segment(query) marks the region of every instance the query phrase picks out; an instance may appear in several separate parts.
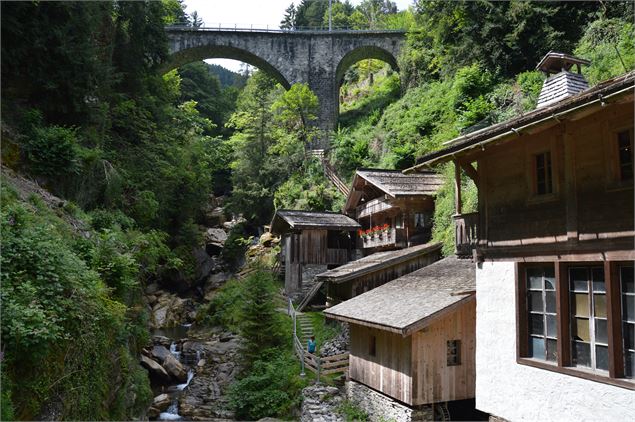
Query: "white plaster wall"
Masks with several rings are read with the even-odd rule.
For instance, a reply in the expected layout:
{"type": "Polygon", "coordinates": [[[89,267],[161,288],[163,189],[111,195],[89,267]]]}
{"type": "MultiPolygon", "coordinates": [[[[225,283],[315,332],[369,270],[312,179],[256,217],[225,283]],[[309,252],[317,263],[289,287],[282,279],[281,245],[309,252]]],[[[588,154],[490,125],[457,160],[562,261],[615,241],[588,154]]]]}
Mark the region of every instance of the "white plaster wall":
{"type": "Polygon", "coordinates": [[[476,341],[476,407],[480,410],[513,421],[635,421],[635,391],[523,365],[516,364],[515,301],[515,283],[514,262],[486,262],[478,265],[476,272],[477,304],[476,341]]]}

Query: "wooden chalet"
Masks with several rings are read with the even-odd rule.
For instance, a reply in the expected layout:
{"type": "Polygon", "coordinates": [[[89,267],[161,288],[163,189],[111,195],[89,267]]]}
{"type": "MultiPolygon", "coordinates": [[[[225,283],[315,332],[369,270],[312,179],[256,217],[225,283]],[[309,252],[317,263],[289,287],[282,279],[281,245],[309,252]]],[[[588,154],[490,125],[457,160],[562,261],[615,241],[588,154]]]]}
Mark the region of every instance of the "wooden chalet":
{"type": "Polygon", "coordinates": [[[277,210],[273,218],[270,231],[274,234],[282,236],[282,259],[284,263],[285,283],[285,292],[292,293],[301,290],[303,279],[310,278],[315,274],[351,261],[355,239],[355,231],[361,227],[356,221],[341,213],[289,210],[277,210]]]}
{"type": "Polygon", "coordinates": [[[429,243],[399,250],[378,252],[327,271],[316,276],[316,281],[326,283],[327,307],[345,301],[368,291],[406,274],[410,273],[436,261],[441,257],[441,243],[429,243]]]}
{"type": "Polygon", "coordinates": [[[441,176],[433,172],[420,172],[413,174],[404,174],[400,171],[392,170],[363,169],[356,171],[344,210],[346,214],[356,219],[361,224],[363,232],[358,243],[360,249],[393,249],[428,243],[430,239],[434,209],[434,196],[442,184],[441,176]]]}
{"type": "Polygon", "coordinates": [[[434,404],[474,398],[475,394],[475,268],[471,261],[448,257],[337,305],[324,311],[326,316],[350,324],[349,397],[368,412],[374,420],[437,420],[432,409],[434,404]],[[391,403],[383,405],[377,395],[367,399],[374,391],[382,394],[391,403]],[[401,407],[406,411],[396,416],[390,409],[401,407]]]}
{"type": "Polygon", "coordinates": [[[569,80],[572,66],[584,64],[581,60],[557,53],[550,53],[538,68],[549,74],[540,97],[546,99],[538,108],[517,118],[448,141],[446,148],[423,157],[411,171],[450,161],[454,162],[456,176],[457,250],[476,257],[477,299],[476,408],[506,420],[635,420],[635,296],[633,261],[635,257],[634,196],[633,183],[634,71],[601,83],[591,88],[579,87],[552,99],[553,79],[569,80]],[[460,181],[465,175],[474,179],[478,189],[478,209],[476,213],[462,215],[460,181]]]}

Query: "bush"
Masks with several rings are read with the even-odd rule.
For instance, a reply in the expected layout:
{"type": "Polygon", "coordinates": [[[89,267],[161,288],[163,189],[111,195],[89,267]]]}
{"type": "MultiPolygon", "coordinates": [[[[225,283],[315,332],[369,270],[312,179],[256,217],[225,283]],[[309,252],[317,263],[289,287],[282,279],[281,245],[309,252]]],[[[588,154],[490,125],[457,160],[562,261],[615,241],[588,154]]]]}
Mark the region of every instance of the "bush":
{"type": "Polygon", "coordinates": [[[266,417],[289,417],[292,409],[301,403],[301,390],[307,384],[307,380],[299,376],[300,370],[299,364],[291,352],[274,349],[260,351],[260,357],[253,364],[247,375],[232,385],[229,395],[230,403],[235,410],[237,418],[242,419],[255,420],[266,417]]]}
{"type": "Polygon", "coordinates": [[[339,414],[343,416],[347,422],[354,422],[369,421],[369,415],[356,405],[352,402],[348,400],[345,400],[339,405],[337,410],[339,414]]]}

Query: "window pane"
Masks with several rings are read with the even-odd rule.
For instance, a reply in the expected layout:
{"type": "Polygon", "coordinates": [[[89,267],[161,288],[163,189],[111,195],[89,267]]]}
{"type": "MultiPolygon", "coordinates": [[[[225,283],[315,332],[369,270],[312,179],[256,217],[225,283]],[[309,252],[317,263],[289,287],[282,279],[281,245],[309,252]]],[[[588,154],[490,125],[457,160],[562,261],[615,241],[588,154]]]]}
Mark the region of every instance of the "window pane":
{"type": "Polygon", "coordinates": [[[557,341],[555,340],[547,339],[547,343],[546,360],[551,361],[557,361],[557,341]]]}
{"type": "Polygon", "coordinates": [[[608,342],[607,337],[608,339],[607,328],[607,320],[601,319],[595,319],[595,341],[598,343],[602,343],[607,344],[608,342]]]}
{"type": "Polygon", "coordinates": [[[628,352],[625,356],[625,376],[629,378],[633,378],[633,374],[635,366],[635,353],[633,352],[628,352]]]}
{"type": "Polygon", "coordinates": [[[573,353],[573,360],[576,365],[589,367],[591,366],[590,345],[586,343],[574,342],[573,353]]]}
{"type": "Polygon", "coordinates": [[[573,325],[573,331],[572,335],[574,340],[579,340],[587,342],[590,342],[589,324],[589,320],[584,318],[575,318],[573,325]]]}
{"type": "Polygon", "coordinates": [[[543,303],[542,292],[530,292],[529,301],[529,309],[532,311],[540,312],[544,312],[544,307],[543,303]]]}
{"type": "Polygon", "coordinates": [[[591,269],[592,271],[592,277],[594,282],[603,282],[604,280],[604,271],[602,267],[595,267],[591,269]]]}
{"type": "Polygon", "coordinates": [[[595,295],[594,296],[594,315],[595,317],[606,318],[607,314],[606,313],[606,296],[602,294],[603,295],[599,295],[597,294],[595,295]]]}
{"type": "Polygon", "coordinates": [[[628,321],[635,322],[635,295],[623,295],[623,320],[628,321]]]}
{"type": "Polygon", "coordinates": [[[599,369],[608,370],[608,347],[604,346],[596,346],[595,351],[596,349],[596,368],[599,369]]]}
{"type": "Polygon", "coordinates": [[[625,349],[635,349],[635,324],[631,323],[623,323],[623,333],[624,345],[625,349]]]}
{"type": "Polygon", "coordinates": [[[606,292],[604,280],[599,280],[594,279],[593,282],[593,291],[595,292],[599,292],[603,293],[606,292]]]}
{"type": "Polygon", "coordinates": [[[573,302],[572,307],[573,307],[572,311],[574,315],[589,317],[589,297],[587,293],[575,293],[573,296],[573,302]]]}
{"type": "Polygon", "coordinates": [[[547,336],[552,337],[557,337],[557,331],[556,316],[554,315],[546,315],[547,325],[547,336]]]}
{"type": "Polygon", "coordinates": [[[531,334],[545,335],[544,334],[544,327],[543,314],[532,314],[530,315],[531,325],[531,334]]]}
{"type": "Polygon", "coordinates": [[[556,313],[556,295],[555,291],[547,291],[545,292],[546,302],[546,312],[552,313],[556,313]]]}
{"type": "Polygon", "coordinates": [[[635,292],[634,273],[634,267],[630,266],[621,266],[620,269],[620,273],[622,285],[622,292],[628,292],[632,293],[635,292]]]}
{"type": "Polygon", "coordinates": [[[574,291],[588,291],[588,273],[587,269],[581,268],[574,268],[570,269],[570,273],[571,287],[574,291]]]}
{"type": "Polygon", "coordinates": [[[545,340],[542,338],[530,337],[530,356],[536,358],[544,360],[545,358],[545,340]]]}
{"type": "Polygon", "coordinates": [[[530,289],[539,290],[543,288],[542,284],[542,280],[543,268],[527,268],[527,274],[528,284],[530,289]]]}
{"type": "Polygon", "coordinates": [[[555,282],[554,267],[552,266],[545,266],[544,269],[545,285],[545,289],[550,290],[555,290],[555,282]]]}

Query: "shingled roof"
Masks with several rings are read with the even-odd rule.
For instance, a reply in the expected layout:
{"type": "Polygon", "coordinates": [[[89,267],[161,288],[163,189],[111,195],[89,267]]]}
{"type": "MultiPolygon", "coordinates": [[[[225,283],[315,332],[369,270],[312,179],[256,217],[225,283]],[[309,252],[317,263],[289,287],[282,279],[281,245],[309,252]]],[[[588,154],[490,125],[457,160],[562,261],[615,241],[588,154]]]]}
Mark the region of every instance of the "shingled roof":
{"type": "Polygon", "coordinates": [[[345,215],[333,212],[304,211],[298,210],[277,210],[274,216],[271,225],[271,232],[275,234],[281,234],[291,230],[321,229],[328,230],[354,230],[361,227],[356,221],[345,215]]]}
{"type": "Polygon", "coordinates": [[[441,176],[436,173],[431,171],[414,174],[405,174],[398,170],[365,169],[361,169],[356,171],[356,177],[361,177],[387,194],[394,197],[408,195],[434,195],[443,183],[441,176]]]}
{"type": "Polygon", "coordinates": [[[442,177],[438,173],[431,171],[424,171],[412,174],[405,174],[398,170],[372,169],[358,169],[354,175],[351,189],[344,209],[350,210],[357,206],[362,196],[361,192],[365,184],[373,186],[377,195],[381,194],[385,194],[394,198],[402,196],[434,196],[443,183],[442,177]]]}
{"type": "Polygon", "coordinates": [[[449,161],[458,154],[473,148],[483,147],[489,143],[518,137],[525,131],[534,130],[540,125],[549,125],[576,113],[587,113],[591,107],[601,108],[607,103],[618,101],[625,96],[632,96],[635,77],[635,70],[603,82],[576,95],[570,96],[562,100],[546,106],[538,108],[525,114],[509,120],[459,137],[446,142],[447,147],[419,158],[415,166],[403,171],[409,173],[420,169],[424,169],[431,165],[449,161]]]}
{"type": "Polygon", "coordinates": [[[473,298],[475,294],[475,264],[469,260],[460,259],[451,256],[348,300],[323,311],[327,317],[351,323],[363,325],[398,333],[406,336],[425,327],[438,315],[462,305],[473,298]]]}
{"type": "Polygon", "coordinates": [[[335,283],[341,283],[397,264],[432,252],[439,252],[441,249],[441,243],[427,243],[429,244],[420,245],[393,251],[377,252],[370,255],[348,263],[315,276],[318,281],[327,281],[335,283]]]}

